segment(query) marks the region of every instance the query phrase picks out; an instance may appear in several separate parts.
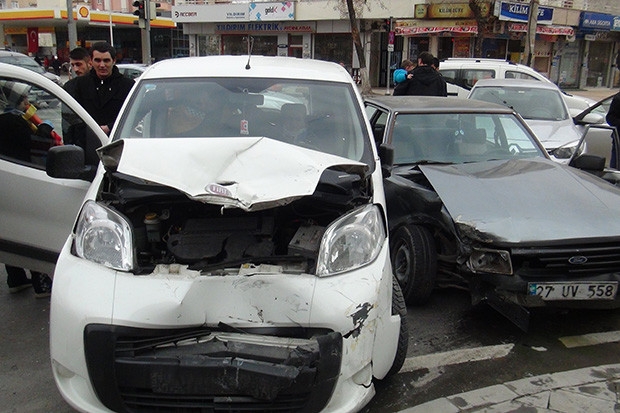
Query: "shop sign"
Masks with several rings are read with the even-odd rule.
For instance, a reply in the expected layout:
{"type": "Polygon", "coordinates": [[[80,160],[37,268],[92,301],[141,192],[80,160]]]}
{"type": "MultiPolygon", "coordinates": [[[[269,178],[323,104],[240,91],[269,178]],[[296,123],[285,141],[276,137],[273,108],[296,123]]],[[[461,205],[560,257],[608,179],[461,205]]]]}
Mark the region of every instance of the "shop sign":
{"type": "Polygon", "coordinates": [[[239,32],[268,33],[278,32],[289,33],[303,33],[305,32],[310,33],[315,31],[315,23],[299,24],[291,24],[279,22],[261,23],[263,22],[241,22],[239,23],[221,23],[215,24],[215,29],[216,33],[235,33],[239,32]]]}
{"type": "Polygon", "coordinates": [[[295,12],[295,2],[252,3],[201,4],[184,4],[172,6],[172,21],[180,23],[219,22],[246,21],[281,21],[294,20],[295,12]]]}
{"type": "Polygon", "coordinates": [[[582,12],[580,22],[580,28],[583,29],[607,31],[611,30],[614,24],[614,16],[608,14],[587,12],[582,12]]]}
{"type": "MultiPolygon", "coordinates": [[[[468,3],[450,3],[448,4],[416,4],[414,8],[414,15],[416,19],[435,19],[458,18],[475,18],[474,13],[471,9],[468,3]]],[[[481,11],[481,17],[488,17],[490,10],[490,3],[486,2],[479,4],[481,11]]]]}
{"type": "Polygon", "coordinates": [[[294,20],[295,12],[295,6],[296,2],[284,2],[280,3],[249,3],[249,21],[277,21],[294,20]]]}
{"type": "Polygon", "coordinates": [[[172,6],[172,20],[178,23],[206,22],[248,21],[249,8],[247,4],[224,4],[206,5],[182,4],[184,5],[172,6]]]}
{"type": "Polygon", "coordinates": [[[613,24],[612,31],[620,31],[620,16],[615,16],[614,19],[613,24]]]}
{"type": "MultiPolygon", "coordinates": [[[[519,22],[528,22],[530,6],[529,4],[519,3],[501,2],[501,6],[498,14],[496,10],[496,15],[501,20],[519,22]]],[[[539,7],[538,10],[538,14],[537,23],[549,25],[552,24],[553,18],[553,8],[539,7]]]]}
{"type": "MultiPolygon", "coordinates": [[[[572,36],[576,33],[573,28],[569,26],[547,26],[537,25],[536,30],[536,34],[547,35],[559,35],[572,36]]],[[[509,26],[509,31],[514,32],[527,32],[528,25],[521,23],[511,23],[509,26]]]]}
{"type": "Polygon", "coordinates": [[[429,34],[447,32],[459,33],[476,34],[478,33],[478,27],[475,20],[449,20],[435,21],[413,20],[401,20],[395,22],[395,33],[398,35],[408,35],[429,34]]]}

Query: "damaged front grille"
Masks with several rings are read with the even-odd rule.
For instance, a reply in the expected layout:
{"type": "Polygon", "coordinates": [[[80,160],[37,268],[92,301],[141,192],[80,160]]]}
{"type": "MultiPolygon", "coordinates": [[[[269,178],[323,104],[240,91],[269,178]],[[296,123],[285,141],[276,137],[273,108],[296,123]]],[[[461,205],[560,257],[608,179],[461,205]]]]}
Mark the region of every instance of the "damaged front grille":
{"type": "Polygon", "coordinates": [[[260,330],[249,333],[206,328],[175,330],[154,330],[91,324],[85,328],[85,350],[89,374],[98,397],[109,409],[120,412],[231,412],[242,411],[265,412],[317,412],[323,409],[330,398],[339,375],[342,351],[342,338],[339,333],[314,330],[312,337],[305,329],[278,329],[277,335],[262,335],[265,331],[260,330]]]}
{"type": "Polygon", "coordinates": [[[576,277],[590,276],[607,273],[620,272],[620,245],[607,245],[564,247],[532,248],[517,248],[512,250],[513,266],[518,274],[526,278],[530,276],[543,277],[576,277]]]}

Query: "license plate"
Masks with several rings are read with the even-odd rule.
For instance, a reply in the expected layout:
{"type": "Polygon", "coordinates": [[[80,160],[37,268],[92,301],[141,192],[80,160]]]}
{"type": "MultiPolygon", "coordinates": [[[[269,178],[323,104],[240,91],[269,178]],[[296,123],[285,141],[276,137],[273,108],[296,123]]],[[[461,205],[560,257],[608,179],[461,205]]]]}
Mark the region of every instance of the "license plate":
{"type": "Polygon", "coordinates": [[[616,296],[619,282],[551,282],[545,283],[528,283],[528,295],[533,296],[539,296],[544,300],[613,300],[616,296]]]}

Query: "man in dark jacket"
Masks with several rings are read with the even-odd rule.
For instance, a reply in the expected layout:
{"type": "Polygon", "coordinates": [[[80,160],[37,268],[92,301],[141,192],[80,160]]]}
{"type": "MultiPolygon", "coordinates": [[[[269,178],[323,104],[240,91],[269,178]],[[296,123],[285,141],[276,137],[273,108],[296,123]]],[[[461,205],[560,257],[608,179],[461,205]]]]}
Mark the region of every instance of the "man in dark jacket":
{"type": "MultiPolygon", "coordinates": [[[[447,96],[447,85],[442,75],[432,66],[434,57],[430,52],[422,52],[418,57],[418,64],[416,68],[411,71],[412,77],[406,80],[406,89],[398,92],[398,94],[405,95],[430,96],[447,96]]],[[[395,90],[395,95],[397,95],[395,90]]]]}
{"type": "Polygon", "coordinates": [[[91,49],[91,59],[92,69],[86,75],[75,78],[73,96],[97,122],[105,133],[109,134],[124,102],[134,84],[133,80],[123,76],[115,65],[116,51],[108,42],[96,42],[91,49]]]}
{"type": "MultiPolygon", "coordinates": [[[[620,134],[620,93],[617,93],[612,100],[608,112],[606,116],[606,120],[609,125],[615,127],[620,134]]],[[[610,162],[610,166],[614,168],[618,167],[616,158],[615,153],[615,142],[613,142],[612,152],[610,162]]],[[[616,66],[620,71],[620,53],[616,59],[616,66]]]]}

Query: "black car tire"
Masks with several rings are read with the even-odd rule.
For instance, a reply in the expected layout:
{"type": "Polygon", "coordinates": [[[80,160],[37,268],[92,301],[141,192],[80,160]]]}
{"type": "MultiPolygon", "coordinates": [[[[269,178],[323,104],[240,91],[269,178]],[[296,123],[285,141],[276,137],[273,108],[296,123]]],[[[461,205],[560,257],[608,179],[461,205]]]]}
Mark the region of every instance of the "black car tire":
{"type": "Polygon", "coordinates": [[[432,235],[427,228],[417,225],[402,225],[391,236],[391,258],[394,274],[401,287],[407,305],[421,305],[428,301],[431,293],[435,286],[437,267],[437,256],[435,243],[432,235]]]}
{"type": "Polygon", "coordinates": [[[396,277],[392,277],[392,284],[393,288],[392,295],[392,315],[400,315],[400,329],[397,346],[397,350],[391,368],[382,380],[385,380],[398,373],[403,365],[407,355],[409,334],[408,335],[407,314],[407,308],[402,291],[396,277]]]}

